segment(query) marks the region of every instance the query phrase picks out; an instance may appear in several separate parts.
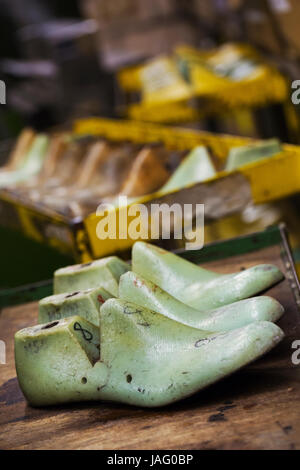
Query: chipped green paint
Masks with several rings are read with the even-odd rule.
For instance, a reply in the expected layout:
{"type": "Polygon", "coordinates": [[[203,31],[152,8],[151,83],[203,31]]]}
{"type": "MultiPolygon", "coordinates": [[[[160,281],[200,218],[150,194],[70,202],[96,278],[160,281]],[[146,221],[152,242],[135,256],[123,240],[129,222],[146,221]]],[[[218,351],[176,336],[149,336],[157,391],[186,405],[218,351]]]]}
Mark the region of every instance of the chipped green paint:
{"type": "Polygon", "coordinates": [[[207,310],[217,308],[252,296],[264,290],[283,279],[283,275],[279,269],[272,265],[258,265],[237,273],[227,274],[219,274],[202,268],[172,253],[147,243],[142,242],[138,242],[133,246],[132,257],[132,270],[136,273],[156,284],[161,288],[182,302],[198,310],[207,310]]]}
{"type": "Polygon", "coordinates": [[[39,406],[51,404],[94,399],[97,395],[97,387],[101,386],[106,382],[108,370],[106,366],[99,361],[99,328],[77,316],[21,330],[15,336],[15,350],[16,368],[20,386],[26,398],[32,405],[39,406]]]}
{"type": "Polygon", "coordinates": [[[25,396],[32,405],[37,406],[87,400],[107,400],[148,407],[163,406],[186,397],[219,380],[258,358],[278,344],[284,336],[280,328],[269,322],[256,322],[239,329],[223,333],[211,333],[184,325],[136,304],[117,299],[109,299],[101,308],[101,324],[99,346],[100,358],[94,362],[97,355],[89,343],[92,334],[95,344],[97,340],[97,328],[80,317],[73,317],[49,324],[22,330],[15,335],[15,351],[17,372],[20,385],[25,396]]]}
{"type": "Polygon", "coordinates": [[[130,301],[162,314],[169,318],[189,326],[209,331],[229,331],[246,325],[256,321],[265,321],[276,322],[283,315],[284,310],[280,303],[271,297],[263,296],[244,300],[212,310],[204,311],[197,310],[181,302],[161,289],[156,285],[133,272],[128,272],[120,277],[119,292],[119,297],[126,301],[130,301]]]}
{"type": "Polygon", "coordinates": [[[87,263],[74,265],[59,269],[54,274],[54,294],[66,293],[66,292],[70,293],[91,288],[102,287],[115,296],[118,296],[118,283],[121,275],[130,269],[129,265],[117,257],[115,256],[105,258],[87,263]]]}
{"type": "Polygon", "coordinates": [[[83,291],[53,295],[42,299],[39,303],[39,311],[38,322],[41,324],[46,323],[65,318],[78,315],[87,320],[95,325],[99,325],[99,313],[100,307],[105,301],[113,296],[104,289],[100,287],[101,288],[90,289],[83,291]]]}

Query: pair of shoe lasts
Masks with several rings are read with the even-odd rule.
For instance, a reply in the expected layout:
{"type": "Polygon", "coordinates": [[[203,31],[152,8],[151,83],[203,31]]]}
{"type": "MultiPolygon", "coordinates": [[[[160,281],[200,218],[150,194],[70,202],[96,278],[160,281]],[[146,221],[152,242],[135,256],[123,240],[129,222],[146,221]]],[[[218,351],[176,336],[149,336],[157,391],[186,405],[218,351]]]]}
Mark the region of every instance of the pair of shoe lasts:
{"type": "MultiPolygon", "coordinates": [[[[25,329],[15,335],[16,368],[20,385],[28,401],[35,406],[89,400],[108,400],[149,407],[162,406],[184,398],[223,378],[260,357],[280,342],[284,335],[281,329],[273,323],[283,315],[283,308],[277,301],[268,297],[247,298],[269,287],[282,279],[283,275],[275,266],[261,265],[234,274],[220,275],[199,267],[173,254],[149,244],[137,242],[133,249],[132,272],[126,270],[123,264],[113,275],[119,278],[119,299],[109,292],[93,293],[94,289],[76,295],[62,294],[58,300],[53,297],[42,301],[43,319],[47,318],[47,308],[55,299],[59,320],[25,329]],[[95,298],[106,295],[100,309],[100,326],[87,320],[87,309],[80,309],[81,315],[74,316],[74,308],[68,311],[67,304],[74,304],[76,296],[85,297],[96,305],[95,298]]],[[[60,277],[69,276],[79,288],[80,282],[75,280],[79,272],[85,289],[90,270],[96,270],[97,261],[85,267],[69,267],[67,272],[56,272],[55,285],[59,291],[60,277]]],[[[117,258],[111,256],[110,263],[117,263],[117,258]]]]}

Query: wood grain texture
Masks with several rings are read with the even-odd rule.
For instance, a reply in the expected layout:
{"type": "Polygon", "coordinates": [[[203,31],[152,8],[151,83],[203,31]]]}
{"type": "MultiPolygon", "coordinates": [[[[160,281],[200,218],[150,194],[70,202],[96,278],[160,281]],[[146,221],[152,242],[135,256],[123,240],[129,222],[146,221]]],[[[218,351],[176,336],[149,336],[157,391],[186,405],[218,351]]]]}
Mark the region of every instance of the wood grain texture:
{"type": "MultiPolygon", "coordinates": [[[[7,342],[7,365],[0,365],[0,449],[211,449],[300,449],[300,367],[292,366],[291,359],[292,352],[291,345],[294,339],[300,339],[300,317],[288,279],[266,292],[276,298],[285,306],[286,312],[280,323],[286,334],[285,340],[272,352],[242,371],[179,403],[160,409],[153,410],[137,408],[124,405],[101,403],[90,403],[35,409],[28,406],[19,388],[16,377],[13,354],[13,335],[18,330],[37,322],[37,304],[33,303],[3,310],[0,315],[0,338],[7,342]]],[[[206,264],[211,268],[221,272],[233,271],[259,263],[273,262],[286,273],[286,267],[280,257],[280,248],[276,246],[243,256],[206,264]]]]}

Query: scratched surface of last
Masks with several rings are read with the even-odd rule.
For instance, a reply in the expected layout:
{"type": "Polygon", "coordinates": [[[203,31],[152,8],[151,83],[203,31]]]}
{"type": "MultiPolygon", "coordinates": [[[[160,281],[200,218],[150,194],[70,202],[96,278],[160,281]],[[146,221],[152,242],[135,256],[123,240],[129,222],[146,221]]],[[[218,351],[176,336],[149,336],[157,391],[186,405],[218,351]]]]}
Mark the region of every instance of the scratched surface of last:
{"type": "MultiPolygon", "coordinates": [[[[5,309],[0,313],[0,337],[7,343],[7,365],[0,365],[0,449],[300,449],[300,367],[292,366],[291,359],[292,352],[291,345],[294,339],[300,339],[300,316],[289,284],[287,279],[267,292],[285,305],[286,313],[280,323],[287,336],[281,345],[258,362],[186,400],[162,409],[151,410],[131,407],[124,405],[101,403],[90,403],[39,409],[28,407],[18,386],[14,365],[13,350],[13,335],[17,330],[36,323],[37,313],[37,302],[5,309]]],[[[205,265],[220,272],[231,272],[260,263],[273,262],[285,272],[285,266],[280,258],[279,245],[250,254],[210,263],[205,265]]]]}

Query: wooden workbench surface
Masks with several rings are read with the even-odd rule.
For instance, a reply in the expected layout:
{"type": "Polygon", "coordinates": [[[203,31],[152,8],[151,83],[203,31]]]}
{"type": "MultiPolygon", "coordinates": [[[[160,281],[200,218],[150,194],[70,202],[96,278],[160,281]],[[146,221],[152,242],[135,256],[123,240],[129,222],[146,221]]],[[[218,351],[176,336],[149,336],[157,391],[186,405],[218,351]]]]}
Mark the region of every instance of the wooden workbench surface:
{"type": "MultiPolygon", "coordinates": [[[[262,359],[236,374],[182,402],[160,409],[150,410],[115,404],[91,403],[35,409],[27,405],[17,383],[13,354],[13,336],[17,330],[36,323],[37,315],[37,302],[5,309],[0,313],[0,338],[7,344],[7,365],[0,365],[0,449],[300,449],[300,367],[293,366],[291,360],[292,351],[291,346],[294,339],[300,339],[300,318],[289,282],[285,280],[266,293],[272,295],[284,305],[286,312],[280,324],[287,336],[283,343],[262,359]]],[[[235,257],[206,265],[221,272],[232,271],[263,262],[274,262],[286,273],[286,267],[280,257],[279,247],[272,247],[241,257],[235,257]]]]}

